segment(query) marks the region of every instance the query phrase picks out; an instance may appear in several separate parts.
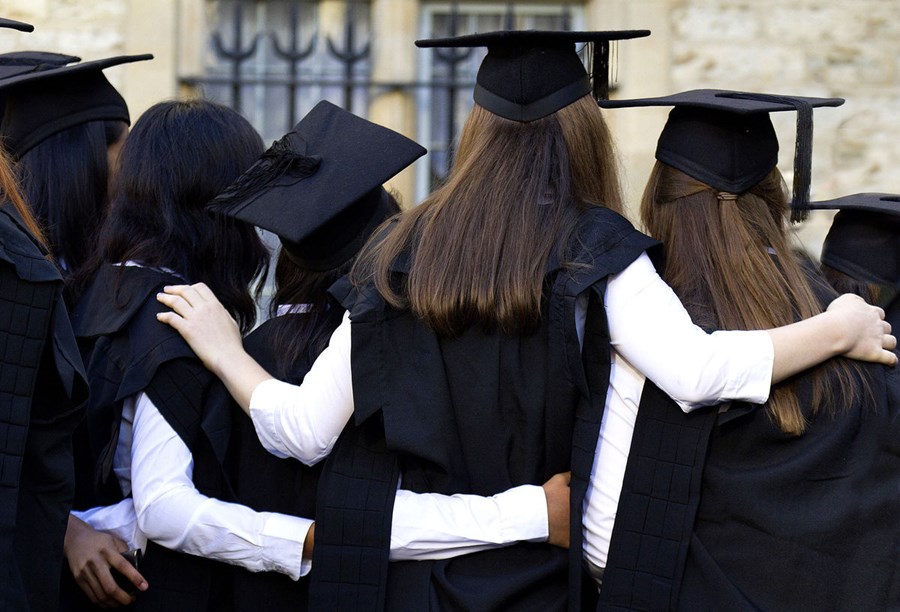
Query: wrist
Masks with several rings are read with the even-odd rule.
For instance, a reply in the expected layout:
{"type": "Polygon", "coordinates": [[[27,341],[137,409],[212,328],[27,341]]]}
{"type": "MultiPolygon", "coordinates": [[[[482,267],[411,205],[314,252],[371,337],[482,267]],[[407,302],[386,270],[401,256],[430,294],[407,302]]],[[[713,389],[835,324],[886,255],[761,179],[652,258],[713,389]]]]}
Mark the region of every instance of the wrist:
{"type": "Polygon", "coordinates": [[[310,526],[303,544],[302,555],[303,561],[311,561],[312,559],[314,547],[314,539],[315,523],[312,523],[310,526]]]}
{"type": "Polygon", "coordinates": [[[854,340],[851,333],[850,328],[847,324],[845,317],[838,312],[828,310],[812,318],[819,320],[821,333],[827,338],[827,346],[829,347],[832,357],[844,354],[851,348],[854,340]]]}

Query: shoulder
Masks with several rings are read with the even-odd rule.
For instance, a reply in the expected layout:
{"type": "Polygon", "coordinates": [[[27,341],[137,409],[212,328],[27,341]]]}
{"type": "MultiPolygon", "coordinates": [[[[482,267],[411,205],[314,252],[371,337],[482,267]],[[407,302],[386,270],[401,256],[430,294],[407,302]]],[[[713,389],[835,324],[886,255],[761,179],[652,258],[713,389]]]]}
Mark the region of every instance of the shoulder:
{"type": "Polygon", "coordinates": [[[20,280],[34,282],[61,282],[61,276],[58,270],[46,257],[47,253],[25,227],[10,204],[0,203],[0,262],[4,262],[12,267],[20,280]]]}
{"type": "MultiPolygon", "coordinates": [[[[72,317],[74,330],[79,338],[90,338],[113,334],[135,325],[146,327],[156,321],[155,315],[167,309],[155,297],[165,285],[185,282],[172,274],[148,268],[132,267],[113,265],[104,265],[98,271],[73,310],[72,317]]],[[[158,323],[151,328],[159,328],[160,334],[169,327],[158,323]]]]}

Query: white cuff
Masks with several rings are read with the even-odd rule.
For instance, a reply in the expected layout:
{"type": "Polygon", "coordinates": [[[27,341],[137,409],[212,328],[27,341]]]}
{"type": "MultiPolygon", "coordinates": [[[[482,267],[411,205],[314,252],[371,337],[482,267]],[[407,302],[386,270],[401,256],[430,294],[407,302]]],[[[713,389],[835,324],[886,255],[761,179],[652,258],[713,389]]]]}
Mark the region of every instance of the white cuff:
{"type": "Polygon", "coordinates": [[[305,518],[273,513],[260,513],[266,517],[261,534],[261,545],[260,550],[264,556],[261,560],[262,564],[266,571],[276,571],[286,575],[295,580],[308,574],[311,568],[311,561],[303,561],[302,556],[303,545],[313,521],[305,518]]]}
{"type": "Polygon", "coordinates": [[[724,378],[728,383],[723,392],[723,398],[763,405],[768,399],[771,391],[774,360],[774,347],[768,331],[758,331],[715,331],[712,336],[729,335],[734,349],[728,371],[724,373],[724,378]]]}
{"type": "Polygon", "coordinates": [[[498,494],[492,497],[500,510],[501,524],[501,531],[504,541],[511,542],[517,541],[540,542],[546,542],[549,536],[549,523],[546,498],[543,487],[535,485],[523,485],[498,494]]]}

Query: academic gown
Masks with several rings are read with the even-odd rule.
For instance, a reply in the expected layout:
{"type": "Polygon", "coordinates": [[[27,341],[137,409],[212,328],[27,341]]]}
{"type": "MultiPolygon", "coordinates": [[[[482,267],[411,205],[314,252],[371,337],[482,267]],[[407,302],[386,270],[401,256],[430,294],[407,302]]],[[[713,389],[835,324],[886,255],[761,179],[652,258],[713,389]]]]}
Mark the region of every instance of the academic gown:
{"type": "MultiPolygon", "coordinates": [[[[610,210],[599,208],[586,211],[566,256],[582,264],[568,268],[553,260],[547,270],[548,291],[537,331],[517,336],[473,328],[454,338],[439,337],[408,312],[390,309],[370,286],[358,292],[345,284],[332,290],[350,312],[352,336],[351,360],[355,414],[328,459],[320,482],[310,604],[313,610],[550,610],[579,609],[582,586],[581,508],[590,473],[609,376],[610,350],[602,303],[606,277],[624,269],[654,242],[610,210]],[[445,560],[388,563],[391,511],[397,484],[416,492],[494,494],[521,484],[541,485],[553,474],[572,468],[570,551],[547,544],[523,543],[445,560]],[[579,295],[588,296],[588,312],[583,351],[575,331],[575,302],[579,295]]],[[[400,257],[393,272],[400,278],[408,273],[408,258],[400,257]]]]}
{"type": "MultiPolygon", "coordinates": [[[[208,405],[223,405],[210,396],[226,393],[174,329],[157,321],[156,313],[168,310],[154,298],[165,285],[185,283],[184,279],[167,272],[144,267],[107,265],[102,267],[74,309],[73,322],[90,381],[91,397],[85,422],[78,434],[79,491],[76,509],[115,503],[124,496],[111,469],[122,417],[122,401],[144,391],[190,450],[194,459],[193,483],[201,493],[227,501],[235,499],[224,473],[223,465],[231,431],[229,410],[207,410],[208,405]]],[[[230,584],[231,566],[190,555],[178,553],[149,542],[140,570],[152,588],[139,594],[133,607],[138,610],[231,610],[230,584]]]]}
{"type": "MultiPolygon", "coordinates": [[[[232,480],[237,502],[259,511],[267,511],[312,518],[315,512],[315,496],[321,465],[310,467],[293,458],[280,459],[269,453],[260,443],[252,422],[229,397],[227,402],[234,413],[232,437],[226,462],[228,475],[232,480]]],[[[305,576],[296,581],[276,572],[252,572],[236,569],[233,578],[233,585],[235,609],[248,611],[265,610],[269,612],[306,610],[309,581],[305,576]]],[[[277,320],[268,320],[244,338],[244,348],[266,371],[275,372],[274,336],[277,320]]],[[[304,357],[293,365],[286,382],[299,385],[312,363],[304,357]]],[[[303,317],[305,314],[287,314],[280,317],[303,317]]]]}
{"type": "Polygon", "coordinates": [[[860,364],[873,392],[831,414],[810,413],[810,373],[796,377],[800,403],[810,423],[800,438],[783,434],[761,407],[737,403],[685,414],[648,380],[641,401],[597,610],[885,610],[900,607],[900,454],[900,377],[895,369],[869,364],[860,364]]]}
{"type": "Polygon", "coordinates": [[[57,611],[60,577],[63,565],[63,541],[75,487],[71,435],[82,415],[82,406],[87,397],[87,384],[62,295],[62,280],[57,268],[46,259],[47,252],[32,238],[12,204],[0,204],[0,395],[0,610],[57,611]]]}

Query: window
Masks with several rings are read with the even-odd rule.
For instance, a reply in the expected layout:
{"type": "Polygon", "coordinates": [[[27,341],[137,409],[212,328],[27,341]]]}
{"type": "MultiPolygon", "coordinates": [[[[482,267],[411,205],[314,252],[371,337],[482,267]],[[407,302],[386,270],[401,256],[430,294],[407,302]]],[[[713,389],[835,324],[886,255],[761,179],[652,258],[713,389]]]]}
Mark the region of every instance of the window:
{"type": "Polygon", "coordinates": [[[207,47],[203,76],[191,80],[202,87],[204,96],[233,107],[246,116],[268,142],[284,134],[320,100],[325,99],[363,116],[367,113],[368,98],[367,87],[370,70],[368,51],[370,9],[367,1],[354,0],[344,3],[340,14],[332,15],[333,23],[325,19],[319,1],[261,0],[209,0],[207,4],[210,36],[207,47]]]}
{"type": "MultiPolygon", "coordinates": [[[[419,90],[417,102],[419,112],[417,129],[418,139],[429,151],[425,162],[417,164],[416,197],[419,201],[445,177],[452,161],[454,142],[473,104],[472,95],[477,70],[486,52],[485,48],[468,49],[445,49],[427,50],[420,63],[420,81],[432,84],[419,90]]],[[[519,5],[495,4],[435,4],[422,6],[420,38],[433,38],[506,29],[520,29],[574,30],[583,29],[584,16],[581,8],[560,4],[527,4],[519,5]]]]}

